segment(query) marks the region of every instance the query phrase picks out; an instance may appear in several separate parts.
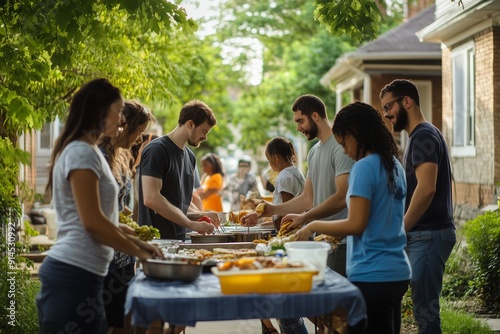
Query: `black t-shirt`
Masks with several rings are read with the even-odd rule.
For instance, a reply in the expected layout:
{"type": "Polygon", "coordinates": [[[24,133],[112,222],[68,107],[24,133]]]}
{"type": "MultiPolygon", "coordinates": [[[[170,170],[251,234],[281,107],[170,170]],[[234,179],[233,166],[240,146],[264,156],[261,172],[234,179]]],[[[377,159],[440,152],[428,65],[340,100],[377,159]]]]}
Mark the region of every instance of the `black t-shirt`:
{"type": "Polygon", "coordinates": [[[404,159],[407,184],[406,209],[407,210],[414,193],[417,183],[415,172],[415,167],[424,162],[431,162],[437,164],[438,168],[436,191],[432,200],[427,210],[417,222],[414,226],[411,231],[432,230],[439,230],[447,228],[454,228],[452,201],[452,183],[451,170],[447,147],[444,139],[440,131],[432,124],[425,122],[418,125],[410,135],[408,144],[404,155],[404,159]]]}
{"type": "Polygon", "coordinates": [[[167,135],[154,140],[147,145],[142,153],[139,174],[139,225],[150,225],[159,229],[162,239],[174,239],[185,240],[186,228],[179,225],[163,217],[144,205],[142,186],[142,176],[149,176],[162,179],[163,183],[160,193],[173,205],[180,209],[186,215],[191,202],[194,184],[194,172],[196,161],[194,153],[187,147],[183,150],[178,147],[167,135]]]}

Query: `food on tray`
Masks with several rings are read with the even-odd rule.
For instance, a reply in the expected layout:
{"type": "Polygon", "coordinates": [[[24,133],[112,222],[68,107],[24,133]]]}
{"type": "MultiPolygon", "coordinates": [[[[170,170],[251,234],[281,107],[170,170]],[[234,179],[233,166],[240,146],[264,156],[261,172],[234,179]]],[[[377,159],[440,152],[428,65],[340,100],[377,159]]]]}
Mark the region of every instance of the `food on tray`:
{"type": "Polygon", "coordinates": [[[300,228],[301,227],[296,227],[288,231],[287,230],[287,229],[293,221],[290,220],[283,223],[282,224],[279,231],[277,235],[277,237],[282,237],[291,236],[295,234],[300,228]]]}
{"type": "Polygon", "coordinates": [[[256,207],[261,200],[262,199],[252,198],[246,198],[245,196],[241,195],[240,196],[240,205],[239,209],[241,210],[250,211],[254,211],[256,207]]]}
{"type": "Polygon", "coordinates": [[[249,211],[242,210],[240,211],[230,211],[228,215],[228,220],[236,224],[241,225],[241,218],[249,213],[249,211]]]}
{"type": "Polygon", "coordinates": [[[259,203],[255,209],[255,213],[256,212],[258,217],[260,217],[262,214],[264,212],[266,203],[264,202],[260,202],[262,203],[259,203]]]}
{"type": "Polygon", "coordinates": [[[318,235],[314,238],[314,241],[322,241],[327,242],[331,244],[332,248],[336,248],[338,244],[342,239],[341,237],[336,237],[328,235],[322,234],[318,235]]]}
{"type": "Polygon", "coordinates": [[[197,258],[202,261],[210,259],[215,260],[227,260],[240,258],[248,256],[253,257],[259,255],[255,249],[233,249],[219,248],[215,248],[211,251],[204,249],[193,249],[187,248],[185,249],[179,250],[179,254],[187,256],[192,256],[197,258]]]}
{"type": "Polygon", "coordinates": [[[155,238],[160,238],[160,234],[158,229],[148,225],[139,226],[132,218],[131,214],[127,215],[121,211],[119,214],[119,223],[125,224],[134,229],[137,236],[140,240],[147,241],[153,240],[155,238]]]}
{"type": "Polygon", "coordinates": [[[274,268],[272,269],[287,268],[301,268],[305,265],[301,262],[294,262],[278,259],[274,257],[246,257],[232,261],[227,261],[222,263],[218,263],[217,267],[220,271],[237,270],[246,270],[267,269],[274,268]]]}
{"type": "Polygon", "coordinates": [[[214,255],[230,255],[235,256],[232,258],[239,258],[247,256],[257,256],[257,252],[253,249],[233,249],[219,248],[215,248],[213,249],[214,255]]]}
{"type": "Polygon", "coordinates": [[[260,244],[258,243],[267,244],[268,242],[268,240],[262,239],[255,239],[254,241],[253,239],[253,244],[260,244]]]}

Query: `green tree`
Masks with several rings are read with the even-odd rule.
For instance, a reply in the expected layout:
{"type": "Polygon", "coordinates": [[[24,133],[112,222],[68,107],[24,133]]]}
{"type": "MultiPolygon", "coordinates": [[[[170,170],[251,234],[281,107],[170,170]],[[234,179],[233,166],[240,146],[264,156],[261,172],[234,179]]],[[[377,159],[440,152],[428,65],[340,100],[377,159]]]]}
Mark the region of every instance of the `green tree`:
{"type": "MultiPolygon", "coordinates": [[[[290,107],[295,98],[301,94],[310,93],[319,96],[325,103],[332,118],[332,108],[335,104],[335,94],[319,83],[320,79],[331,67],[339,56],[359,46],[368,36],[359,39],[347,34],[332,34],[316,21],[315,14],[319,5],[313,0],[290,0],[270,1],[252,0],[248,1],[238,0],[228,0],[223,3],[221,10],[224,15],[218,30],[218,36],[222,42],[236,43],[242,38],[252,38],[259,41],[263,48],[263,80],[258,86],[246,86],[238,102],[235,120],[241,128],[241,133],[245,134],[239,144],[243,148],[255,148],[257,144],[264,144],[271,136],[295,133],[295,126],[291,120],[290,107]],[[266,126],[261,126],[264,119],[266,126]]],[[[386,16],[381,24],[384,30],[401,22],[402,6],[395,3],[391,9],[393,16],[386,16]]],[[[244,67],[249,60],[247,55],[254,46],[248,46],[249,52],[232,60],[236,67],[244,67]]],[[[331,5],[342,6],[342,3],[330,1],[331,5]]],[[[385,13],[387,8],[381,6],[385,13]]]]}
{"type": "MultiPolygon", "coordinates": [[[[209,44],[198,45],[193,34],[198,25],[175,3],[163,0],[91,0],[87,1],[65,0],[32,1],[24,0],[0,1],[0,55],[4,61],[0,63],[0,168],[1,172],[0,195],[0,219],[2,230],[1,240],[6,236],[5,228],[9,222],[17,222],[21,213],[20,206],[26,187],[19,183],[19,165],[29,163],[29,155],[16,147],[17,137],[22,133],[41,128],[44,123],[52,120],[57,116],[64,118],[69,100],[76,89],[83,83],[94,77],[106,77],[120,87],[125,98],[137,98],[160,105],[167,109],[191,95],[196,96],[202,89],[206,90],[218,79],[217,85],[224,86],[223,76],[207,80],[206,76],[216,72],[217,56],[203,57],[215,53],[209,44]]],[[[16,329],[20,333],[30,331],[21,324],[36,323],[34,319],[18,318],[16,329]]],[[[24,280],[29,280],[29,274],[22,266],[17,267],[24,280]]],[[[24,287],[19,278],[17,296],[25,295],[24,287]]],[[[17,302],[18,307],[29,307],[20,298],[17,302]]],[[[222,98],[219,104],[221,109],[228,105],[222,98]]],[[[0,314],[0,319],[5,320],[5,307],[0,314]]],[[[2,247],[3,264],[8,260],[2,247]]],[[[16,249],[22,249],[17,242],[16,249]]]]}

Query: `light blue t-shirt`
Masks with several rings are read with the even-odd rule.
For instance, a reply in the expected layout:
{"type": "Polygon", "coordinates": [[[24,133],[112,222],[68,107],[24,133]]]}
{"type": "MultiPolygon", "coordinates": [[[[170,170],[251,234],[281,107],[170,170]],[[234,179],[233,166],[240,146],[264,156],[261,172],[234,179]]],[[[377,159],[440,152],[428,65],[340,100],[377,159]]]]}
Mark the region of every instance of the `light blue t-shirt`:
{"type": "Polygon", "coordinates": [[[56,212],[56,221],[58,228],[57,241],[48,252],[48,256],[60,261],[86,270],[103,277],[107,274],[109,265],[113,256],[113,249],[98,242],[87,233],[83,226],[77,210],[69,178],[70,171],[86,169],[95,173],[99,181],[100,204],[104,214],[114,225],[118,226],[118,186],[109,166],[100,150],[82,141],[73,141],[65,147],[58,157],[53,170],[53,199],[56,212]]]}
{"type": "Polygon", "coordinates": [[[406,184],[404,171],[401,164],[396,159],[397,175],[395,173],[395,189],[394,193],[389,193],[388,180],[386,171],[382,166],[380,156],[376,154],[371,154],[356,162],[353,167],[349,176],[349,186],[346,198],[347,204],[349,209],[351,197],[356,196],[365,198],[371,201],[369,219],[366,229],[361,235],[347,236],[347,275],[350,281],[357,282],[382,282],[407,280],[411,278],[411,270],[409,261],[405,251],[406,239],[403,220],[406,191],[406,184]]]}

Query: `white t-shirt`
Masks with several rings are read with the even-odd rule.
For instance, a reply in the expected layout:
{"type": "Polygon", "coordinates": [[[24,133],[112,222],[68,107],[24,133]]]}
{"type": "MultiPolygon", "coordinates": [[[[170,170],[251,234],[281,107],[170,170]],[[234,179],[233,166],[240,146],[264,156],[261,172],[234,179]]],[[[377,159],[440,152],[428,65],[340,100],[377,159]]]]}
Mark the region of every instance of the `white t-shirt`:
{"type": "Polygon", "coordinates": [[[65,147],[59,156],[54,166],[53,173],[53,200],[56,212],[56,220],[58,227],[58,239],[48,252],[48,256],[60,261],[86,270],[100,276],[106,276],[113,254],[113,249],[98,242],[89,235],[84,228],[77,210],[69,179],[69,175],[72,170],[80,170],[85,169],[93,171],[98,176],[101,208],[106,217],[112,221],[114,225],[118,226],[118,186],[107,162],[99,149],[82,141],[73,141],[65,147]]]}
{"type": "Polygon", "coordinates": [[[273,204],[278,204],[282,203],[281,192],[286,192],[292,194],[295,198],[302,193],[304,187],[305,179],[303,175],[300,171],[296,166],[291,166],[285,168],[280,172],[276,178],[275,183],[275,190],[273,196],[273,204]]]}

